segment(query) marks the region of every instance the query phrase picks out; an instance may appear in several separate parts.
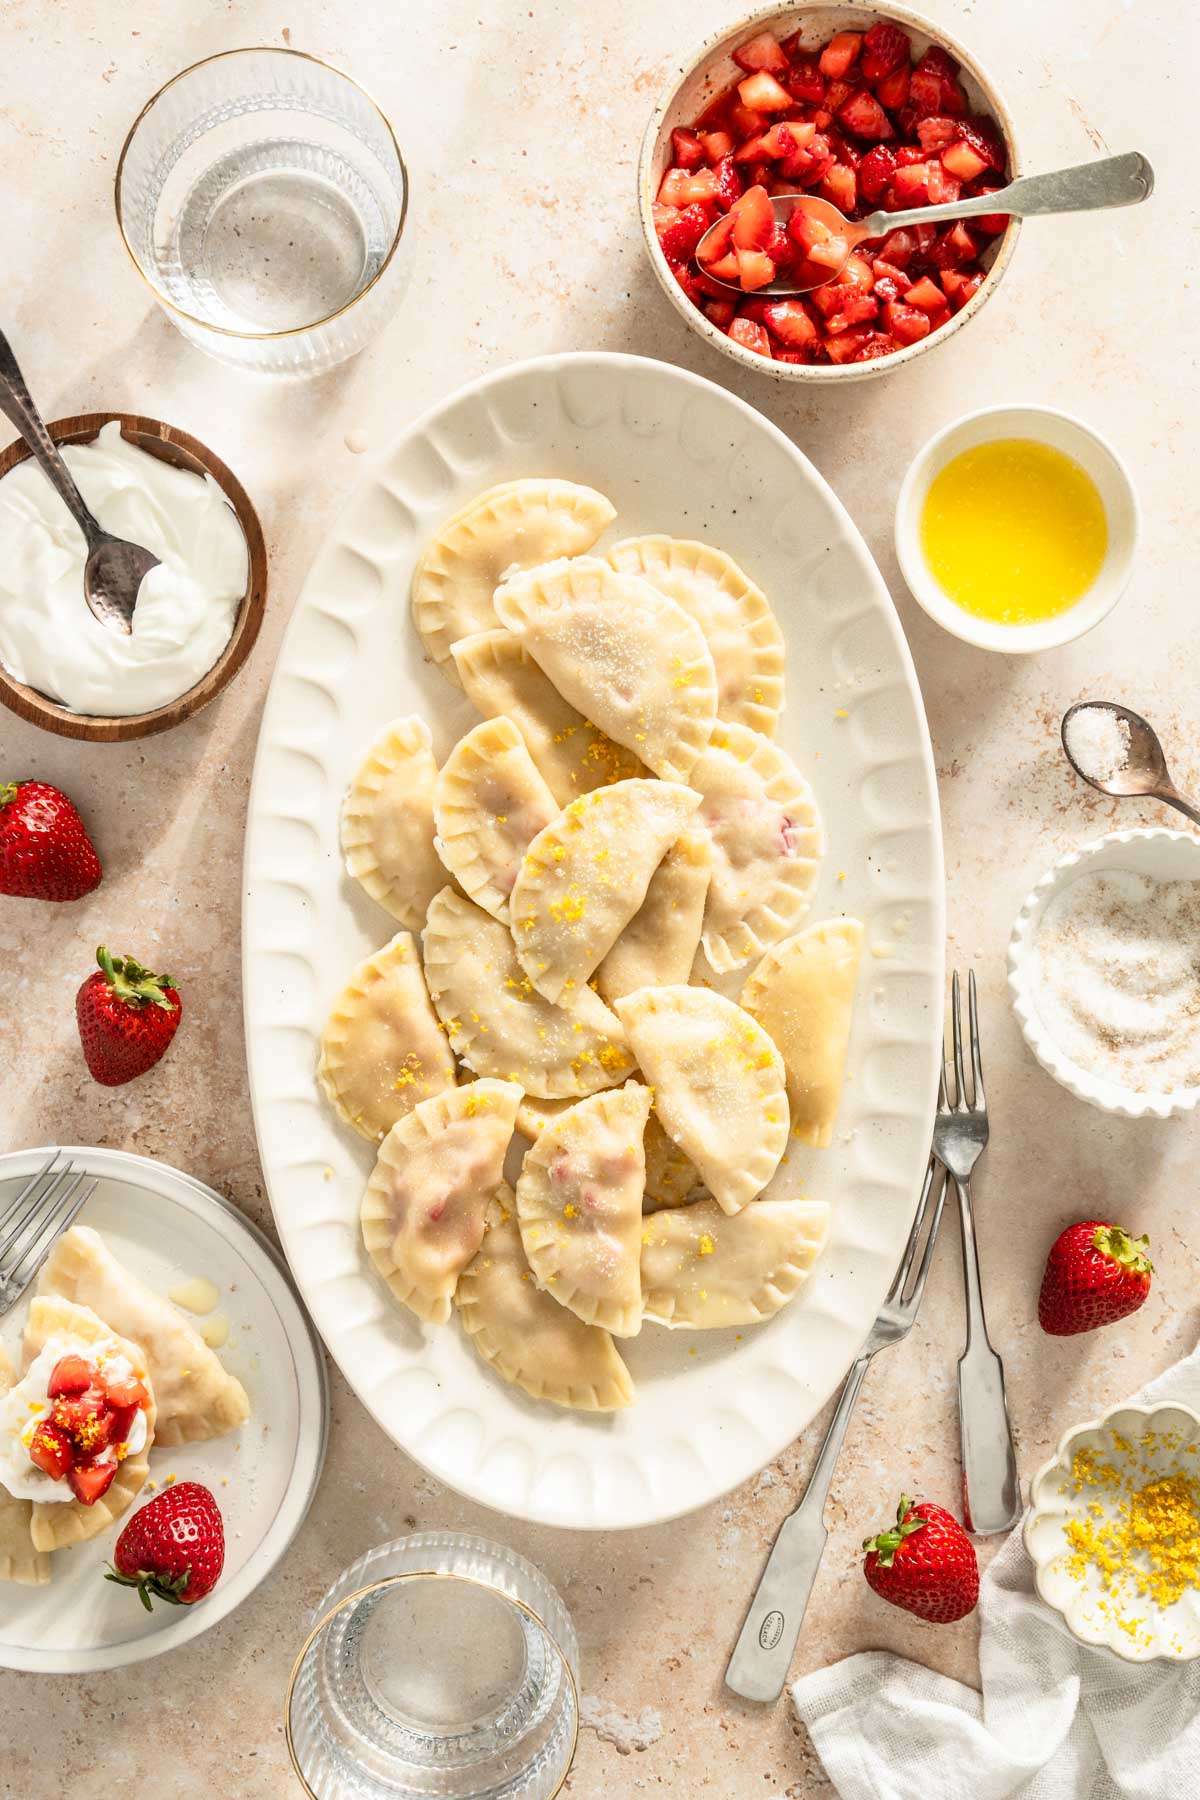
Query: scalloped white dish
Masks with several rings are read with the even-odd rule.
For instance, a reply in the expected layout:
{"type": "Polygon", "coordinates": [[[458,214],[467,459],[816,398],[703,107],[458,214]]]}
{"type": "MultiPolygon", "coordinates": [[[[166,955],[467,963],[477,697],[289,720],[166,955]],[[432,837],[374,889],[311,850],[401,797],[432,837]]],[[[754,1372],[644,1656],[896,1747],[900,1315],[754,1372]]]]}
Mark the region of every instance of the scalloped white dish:
{"type": "Polygon", "coordinates": [[[1200,840],[1186,832],[1157,828],[1136,828],[1108,833],[1062,855],[1029,893],[1013,926],[1008,953],[1008,981],[1013,1008],[1029,1048],[1042,1067],[1068,1091],[1100,1109],[1128,1117],[1168,1117],[1193,1110],[1200,1101],[1200,1087],[1181,1088],[1168,1092],[1140,1092],[1114,1083],[1077,1066],[1059,1048],[1043,1023],[1037,1004],[1038,959],[1034,944],[1038,926],[1049,902],[1079,874],[1113,869],[1128,870],[1162,881],[1200,881],[1200,840]]]}
{"type": "Polygon", "coordinates": [[[1082,1573],[1072,1568],[1076,1550],[1066,1535],[1072,1520],[1103,1531],[1115,1517],[1120,1490],[1109,1483],[1076,1482],[1073,1471],[1078,1452],[1095,1454],[1108,1469],[1128,1474],[1140,1485],[1181,1472],[1200,1485],[1200,1415],[1176,1402],[1150,1406],[1123,1405],[1064,1434],[1053,1457],[1033,1479],[1024,1531],[1025,1544],[1035,1567],[1035,1584],[1040,1597],[1064,1618],[1073,1635],[1085,1644],[1107,1648],[1126,1662],[1191,1661],[1200,1656],[1200,1588],[1191,1588],[1166,1608],[1132,1587],[1117,1593],[1105,1590],[1097,1565],[1089,1558],[1082,1573]]]}
{"type": "Polygon", "coordinates": [[[714,1500],[778,1454],[813,1417],[855,1356],[894,1271],[911,1219],[927,1155],[940,1051],[944,902],[936,787],[925,717],[910,657],[886,588],[862,540],[831,491],[793,443],[743,403],[705,380],[660,363],[617,354],[581,353],[519,364],[463,389],[410,428],[370,473],[314,564],[286,636],[265,710],[249,812],[243,942],[248,1053],[259,1143],[280,1234],[301,1290],[346,1377],[389,1435],[433,1475],[474,1499],[521,1518],[579,1528],[634,1527],[669,1518],[714,1500]],[[794,1147],[768,1193],[832,1201],[832,1238],[803,1294],[767,1325],[743,1332],[645,1331],[623,1346],[639,1393],[635,1405],[613,1416],[575,1414],[532,1401],[491,1374],[455,1325],[427,1329],[397,1308],[366,1262],[357,1218],[373,1147],[339,1126],[314,1082],[320,1031],[349,967],[389,938],[390,920],[342,874],[337,838],[338,806],[365,742],[392,717],[414,710],[430,720],[439,757],[477,718],[463,694],[424,660],[407,606],[411,569],[431,531],[483,487],[523,475],[555,475],[600,488],[619,511],[605,541],[652,530],[710,539],[739,561],[771,597],[788,645],[789,696],[779,736],[815,785],[830,841],[811,917],[847,912],[862,918],[868,935],[844,1103],[830,1151],[794,1147]]]}

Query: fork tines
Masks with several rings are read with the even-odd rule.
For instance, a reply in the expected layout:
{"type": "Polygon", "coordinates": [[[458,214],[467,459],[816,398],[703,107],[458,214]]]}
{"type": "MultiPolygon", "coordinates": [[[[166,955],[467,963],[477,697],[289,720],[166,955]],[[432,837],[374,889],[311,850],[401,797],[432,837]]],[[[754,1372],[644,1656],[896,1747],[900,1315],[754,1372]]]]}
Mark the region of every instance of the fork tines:
{"type": "Polygon", "coordinates": [[[0,1214],[0,1313],[10,1310],[35,1278],[56,1240],[69,1226],[99,1184],[95,1180],[88,1184],[87,1171],[77,1171],[69,1160],[59,1165],[60,1152],[56,1150],[25,1184],[0,1214]]]}

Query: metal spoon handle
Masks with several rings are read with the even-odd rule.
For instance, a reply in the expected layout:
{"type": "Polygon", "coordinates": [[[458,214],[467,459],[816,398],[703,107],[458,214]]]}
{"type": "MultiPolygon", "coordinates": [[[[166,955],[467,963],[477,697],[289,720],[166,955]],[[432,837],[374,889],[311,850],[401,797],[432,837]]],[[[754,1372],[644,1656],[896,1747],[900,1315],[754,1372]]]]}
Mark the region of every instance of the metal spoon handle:
{"type": "Polygon", "coordinates": [[[1178,810],[1193,823],[1200,825],[1200,810],[1179,792],[1171,782],[1155,791],[1154,797],[1178,810]]]}
{"type": "Polygon", "coordinates": [[[1131,152],[1058,171],[1019,178],[1006,187],[990,193],[898,213],[876,212],[860,223],[865,237],[876,237],[891,230],[994,213],[1023,217],[1121,207],[1145,201],[1153,191],[1154,177],[1150,163],[1141,153],[1131,152]]]}
{"type": "Polygon", "coordinates": [[[90,548],[105,534],[87,506],[49,433],[34,402],[6,336],[0,330],[0,410],[16,428],[45,475],[82,530],[90,548]]]}

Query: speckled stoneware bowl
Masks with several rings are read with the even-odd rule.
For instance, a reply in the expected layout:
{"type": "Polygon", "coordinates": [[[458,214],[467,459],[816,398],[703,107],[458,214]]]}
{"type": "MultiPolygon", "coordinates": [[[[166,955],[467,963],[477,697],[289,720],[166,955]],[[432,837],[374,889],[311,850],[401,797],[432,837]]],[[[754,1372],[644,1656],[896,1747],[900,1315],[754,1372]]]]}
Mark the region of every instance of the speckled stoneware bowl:
{"type": "Polygon", "coordinates": [[[1075,877],[1083,873],[1122,870],[1149,876],[1158,881],[1200,881],[1200,840],[1187,833],[1159,828],[1141,828],[1109,833],[1061,856],[1030,892],[1014,924],[1008,952],[1008,983],[1014,1010],[1028,1046],[1042,1067],[1070,1092],[1102,1110],[1129,1117],[1166,1117],[1192,1111],[1200,1101],[1200,1087],[1181,1088],[1168,1093],[1139,1092],[1104,1079],[1072,1063],[1048,1033],[1037,1007],[1037,958],[1034,946],[1037,930],[1047,906],[1075,877]]]}
{"type": "Polygon", "coordinates": [[[975,317],[994,291],[1013,255],[1021,221],[1012,219],[1006,231],[986,248],[981,259],[989,272],[974,297],[937,332],[886,357],[860,364],[789,364],[772,361],[742,347],[715,326],[682,292],[660,247],[653,223],[653,204],[670,159],[671,129],[690,125],[712,99],[745,73],[733,63],[732,52],[760,31],[771,28],[780,39],[799,31],[804,42],[816,48],[839,30],[865,31],[878,20],[891,20],[906,30],[918,55],[934,43],[944,48],[959,63],[972,111],[990,114],[1002,133],[1008,153],[1010,179],[1022,172],[1012,118],[994,83],[975,56],[941,26],[900,5],[877,6],[862,0],[846,0],[836,5],[800,0],[795,4],[756,11],[708,38],[692,56],[679,61],[645,131],[638,165],[638,200],[646,251],[662,289],[690,326],[708,343],[749,370],[781,381],[824,384],[880,378],[947,341],[975,317]]]}
{"type": "Polygon", "coordinates": [[[1035,1583],[1039,1596],[1063,1617],[1072,1634],[1084,1644],[1105,1649],[1127,1662],[1191,1661],[1200,1656],[1200,1589],[1191,1587],[1169,1607],[1146,1595],[1105,1593],[1097,1567],[1090,1563],[1082,1577],[1071,1569],[1074,1549],[1066,1533],[1072,1520],[1100,1529],[1114,1514],[1114,1491],[1103,1484],[1080,1486],[1072,1473],[1077,1452],[1094,1452],[1103,1464],[1123,1471],[1136,1465],[1135,1480],[1140,1484],[1181,1472],[1200,1485],[1200,1415],[1178,1402],[1151,1406],[1123,1405],[1064,1434],[1055,1455],[1033,1479],[1023,1537],[1035,1569],[1035,1583]]]}

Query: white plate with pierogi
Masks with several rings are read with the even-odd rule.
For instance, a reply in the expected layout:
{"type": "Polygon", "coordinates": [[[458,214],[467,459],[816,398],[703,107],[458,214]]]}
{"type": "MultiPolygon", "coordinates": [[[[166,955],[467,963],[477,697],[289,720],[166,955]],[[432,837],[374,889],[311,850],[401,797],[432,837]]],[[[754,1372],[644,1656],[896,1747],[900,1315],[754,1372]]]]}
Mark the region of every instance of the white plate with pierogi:
{"type": "MultiPolygon", "coordinates": [[[[32,1286],[0,1322],[0,1666],[44,1673],[92,1674],[147,1660],[192,1641],[229,1615],[277,1567],[303,1521],[321,1473],[327,1436],[328,1384],[320,1346],[278,1254],[232,1204],[195,1179],[162,1163],[118,1150],[87,1147],[57,1153],[98,1185],[72,1227],[58,1238],[32,1286]],[[97,1498],[77,1499],[29,1460],[30,1428],[45,1415],[46,1372],[38,1367],[82,1348],[112,1373],[107,1351],[116,1351],[138,1379],[148,1428],[117,1448],[115,1472],[97,1498]],[[202,1483],[216,1498],[226,1533],[224,1567],[213,1590],[194,1604],[143,1606],[136,1591],[105,1580],[119,1534],[139,1508],[177,1481],[202,1483]]],[[[52,1152],[38,1148],[0,1156],[0,1211],[49,1162],[52,1152]]]]}
{"type": "Polygon", "coordinates": [[[670,365],[588,352],[518,364],[460,391],[405,432],[369,475],[314,564],[288,630],[264,713],[248,825],[244,941],[247,1036],[256,1127],[275,1214],[292,1269],[324,1338],[356,1392],[399,1446],[451,1487],[513,1516],[578,1528],[645,1526],[710,1502],[777,1456],[816,1413],[857,1352],[900,1257],[927,1155],[940,1043],[944,900],[935,776],[921,698],[895,610],[864,543],[825,482],[784,434],[724,390],[670,365]]]}

